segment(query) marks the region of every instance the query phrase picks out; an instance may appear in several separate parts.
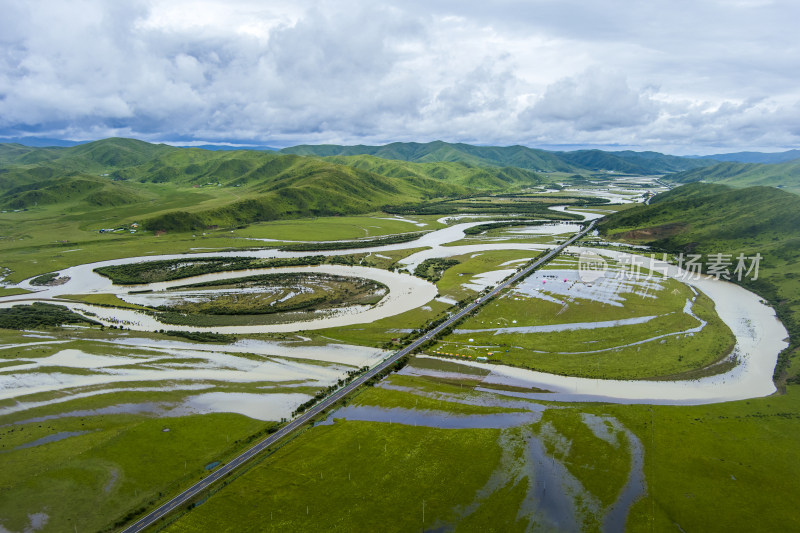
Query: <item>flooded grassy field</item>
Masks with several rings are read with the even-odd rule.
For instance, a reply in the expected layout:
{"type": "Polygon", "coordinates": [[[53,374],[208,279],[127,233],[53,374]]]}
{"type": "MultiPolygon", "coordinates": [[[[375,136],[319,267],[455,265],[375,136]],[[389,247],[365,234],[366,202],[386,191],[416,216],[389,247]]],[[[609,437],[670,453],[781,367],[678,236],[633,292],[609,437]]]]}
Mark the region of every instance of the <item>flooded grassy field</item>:
{"type": "MultiPolygon", "coordinates": [[[[661,444],[681,436],[681,423],[723,424],[727,417],[739,417],[751,436],[759,431],[762,416],[774,416],[795,397],[683,409],[656,404],[704,404],[769,395],[774,389],[770,372],[786,331],[754,294],[713,279],[684,283],[668,273],[640,280],[618,277],[631,250],[596,249],[610,265],[609,276],[589,283],[579,278],[576,259],[582,248],[573,248],[481,309],[398,373],[393,374],[255,465],[238,480],[170,526],[168,530],[368,530],[390,521],[400,530],[550,530],[618,531],[664,522],[675,510],[692,526],[692,515],[674,494],[700,471],[670,476],[666,465],[702,461],[700,453],[719,458],[738,456],[738,443],[699,442],[696,454],[661,444]],[[646,416],[667,420],[657,440],[646,416]],[[703,408],[704,417],[688,417],[703,408]]],[[[458,215],[346,217],[327,225],[323,219],[254,226],[206,244],[305,240],[312,229],[321,242],[431,230],[412,241],[362,249],[304,253],[275,250],[196,250],[191,259],[295,259],[320,254],[328,263],[309,266],[221,271],[158,281],[123,287],[93,271],[98,267],[155,262],[182,262],[188,257],[164,246],[112,260],[94,252],[43,261],[56,269],[57,284],[36,285],[18,278],[0,294],[0,312],[13,319],[15,307],[37,301],[64,306],[84,320],[70,326],[0,329],[0,464],[9,474],[0,486],[0,527],[10,531],[105,530],[189,485],[291,416],[295,408],[359,368],[375,365],[432,321],[444,318],[458,302],[471,300],[577,230],[576,220],[524,226],[512,212],[515,224],[464,233],[498,217],[468,213],[468,202],[458,215]],[[445,260],[434,281],[412,275],[424,261],[445,260]],[[68,505],[55,495],[81,493],[68,505]]],[[[616,190],[600,187],[575,191],[623,202],[641,200],[641,190],[623,185],[616,190]]],[[[595,218],[626,204],[581,209],[560,207],[554,194],[550,211],[595,218]]],[[[780,428],[775,442],[789,446],[797,438],[780,428]]]]}

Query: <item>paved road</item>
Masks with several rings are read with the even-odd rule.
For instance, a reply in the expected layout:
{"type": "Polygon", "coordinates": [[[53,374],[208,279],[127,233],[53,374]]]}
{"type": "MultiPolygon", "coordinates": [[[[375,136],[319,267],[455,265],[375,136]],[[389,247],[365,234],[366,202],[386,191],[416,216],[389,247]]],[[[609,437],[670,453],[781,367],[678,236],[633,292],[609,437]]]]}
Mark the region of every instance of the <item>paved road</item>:
{"type": "Polygon", "coordinates": [[[487,294],[481,296],[454,314],[445,321],[431,330],[425,332],[410,344],[392,355],[342,388],[316,404],[304,413],[212,473],[125,529],[122,533],[133,533],[142,531],[172,511],[188,504],[192,498],[251,459],[255,456],[291,433],[349,394],[374,376],[395,363],[401,358],[417,349],[423,344],[436,337],[443,330],[488,301],[496,295],[557,255],[565,248],[590,231],[595,226],[596,220],[590,223],[586,228],[533,263],[499,284],[487,294]]]}

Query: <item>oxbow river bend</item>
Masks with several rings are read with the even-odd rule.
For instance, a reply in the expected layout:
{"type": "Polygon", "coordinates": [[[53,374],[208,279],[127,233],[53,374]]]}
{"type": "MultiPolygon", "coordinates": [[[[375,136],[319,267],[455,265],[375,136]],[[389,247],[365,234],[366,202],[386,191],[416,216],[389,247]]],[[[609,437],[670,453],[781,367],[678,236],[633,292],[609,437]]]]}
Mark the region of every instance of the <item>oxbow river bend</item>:
{"type": "MultiPolygon", "coordinates": [[[[633,403],[692,404],[720,402],[768,395],[775,391],[772,374],[778,354],[786,345],[787,332],[774,313],[758,296],[731,283],[707,277],[687,280],[684,272],[675,266],[645,258],[645,267],[662,269],[669,276],[678,278],[709,296],[714,301],[719,316],[736,336],[735,354],[739,363],[734,369],[723,374],[695,380],[673,381],[651,381],[591,379],[554,375],[500,365],[464,362],[469,365],[483,367],[491,371],[490,380],[553,391],[545,395],[505,392],[552,400],[575,401],[603,401],[633,403]]],[[[407,274],[372,268],[332,265],[224,272],[167,282],[121,287],[93,271],[96,267],[186,257],[182,255],[162,255],[130,258],[80,265],[62,270],[59,275],[70,278],[65,284],[43,288],[30,285],[30,279],[20,283],[18,287],[36,291],[34,295],[0,297],[0,307],[35,301],[58,303],[108,325],[121,324],[130,330],[149,331],[164,328],[189,331],[206,331],[210,328],[170,325],[166,326],[150,315],[131,310],[115,309],[59,300],[59,296],[67,294],[114,294],[122,298],[131,290],[166,291],[177,285],[235,278],[268,272],[317,272],[372,279],[389,286],[389,294],[375,306],[352,306],[317,319],[295,323],[254,326],[229,326],[212,328],[215,332],[240,334],[310,330],[373,322],[424,306],[437,296],[437,288],[431,283],[407,274]]],[[[314,252],[314,255],[338,255],[352,253],[379,253],[393,250],[430,247],[404,258],[401,262],[410,272],[425,259],[480,253],[495,250],[525,250],[536,252],[552,247],[548,245],[498,241],[489,243],[458,246],[446,246],[464,238],[465,229],[488,221],[460,223],[428,233],[412,242],[352,250],[314,252]]],[[[262,250],[191,254],[192,258],[226,257],[287,258],[304,256],[308,253],[262,250]]],[[[340,362],[374,364],[383,357],[382,352],[353,346],[354,357],[333,357],[340,362]]],[[[560,235],[577,229],[576,223],[556,223],[536,227],[536,234],[560,235]]],[[[608,249],[589,249],[574,246],[567,249],[570,253],[590,252],[623,262],[629,253],[608,249]]],[[[266,343],[264,350],[278,350],[288,355],[307,356],[307,350],[266,343]]],[[[14,388],[20,395],[47,389],[48,383],[38,386],[14,388]]],[[[594,212],[570,210],[584,215],[585,221],[603,216],[594,212]]],[[[334,346],[331,350],[341,353],[347,346],[334,346]]],[[[566,207],[558,206],[555,210],[563,211],[566,207]]]]}

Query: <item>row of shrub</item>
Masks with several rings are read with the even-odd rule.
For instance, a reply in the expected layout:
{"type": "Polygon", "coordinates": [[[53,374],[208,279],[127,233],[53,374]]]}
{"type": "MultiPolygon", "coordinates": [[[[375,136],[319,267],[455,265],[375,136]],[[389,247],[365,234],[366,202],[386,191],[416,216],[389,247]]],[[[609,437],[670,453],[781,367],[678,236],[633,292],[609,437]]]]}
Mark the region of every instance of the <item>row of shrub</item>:
{"type": "Polygon", "coordinates": [[[299,243],[285,245],[279,248],[280,251],[322,251],[364,248],[388,245],[409,242],[418,239],[423,236],[426,232],[413,232],[366,239],[343,241],[313,242],[299,243]]]}
{"type": "Polygon", "coordinates": [[[300,405],[292,412],[292,417],[300,414],[304,412],[321,400],[333,393],[340,388],[345,386],[348,384],[359,375],[369,370],[368,365],[355,370],[348,371],[345,378],[341,378],[334,384],[318,391],[314,397],[300,405]]]}
{"type": "Polygon", "coordinates": [[[317,255],[297,258],[282,258],[266,259],[250,257],[227,257],[187,258],[151,261],[107,266],[95,268],[95,272],[112,280],[115,284],[124,285],[132,285],[168,281],[212,273],[263,268],[273,268],[295,266],[313,266],[322,264],[326,262],[325,256],[317,255]]]}
{"type": "Polygon", "coordinates": [[[73,312],[66,307],[38,302],[29,305],[16,305],[9,308],[0,309],[0,328],[20,330],[41,327],[55,327],[67,324],[81,324],[100,325],[100,323],[73,312]]]}

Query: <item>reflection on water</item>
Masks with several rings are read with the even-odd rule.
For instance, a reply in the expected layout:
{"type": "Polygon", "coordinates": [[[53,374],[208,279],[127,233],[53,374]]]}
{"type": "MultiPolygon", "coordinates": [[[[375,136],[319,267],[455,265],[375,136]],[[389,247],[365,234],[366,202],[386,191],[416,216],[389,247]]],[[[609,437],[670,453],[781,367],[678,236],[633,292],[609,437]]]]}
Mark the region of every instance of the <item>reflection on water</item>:
{"type": "MultiPolygon", "coordinates": [[[[601,530],[605,532],[624,531],[628,514],[633,503],[647,494],[643,471],[643,448],[638,438],[617,420],[611,417],[583,414],[583,421],[595,437],[611,444],[622,454],[630,455],[631,466],[628,478],[614,503],[604,507],[597,496],[586,489],[561,460],[548,453],[544,441],[554,439],[561,440],[565,446],[570,447],[570,435],[560,434],[548,423],[540,424],[543,411],[559,408],[523,402],[512,402],[522,408],[525,404],[532,409],[521,412],[458,415],[446,412],[372,406],[347,406],[339,409],[318,425],[332,425],[336,419],[344,420],[400,424],[445,429],[501,429],[498,443],[503,453],[500,462],[485,484],[476,493],[471,504],[454,508],[454,523],[436,524],[435,531],[451,531],[488,503],[490,496],[500,491],[524,482],[526,489],[515,520],[527,522],[529,531],[579,531],[588,523],[602,523],[601,530]]],[[[506,407],[505,400],[497,400],[494,405],[506,407]]],[[[474,405],[485,405],[484,394],[474,405]]],[[[470,403],[462,397],[462,403],[470,403]]]]}
{"type": "Polygon", "coordinates": [[[72,432],[62,432],[54,433],[33,441],[18,446],[12,449],[14,450],[25,449],[63,440],[73,436],[77,436],[89,433],[89,431],[76,431],[72,432]]]}

